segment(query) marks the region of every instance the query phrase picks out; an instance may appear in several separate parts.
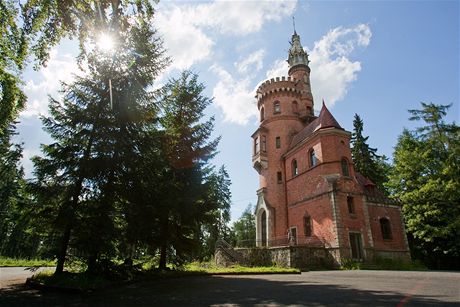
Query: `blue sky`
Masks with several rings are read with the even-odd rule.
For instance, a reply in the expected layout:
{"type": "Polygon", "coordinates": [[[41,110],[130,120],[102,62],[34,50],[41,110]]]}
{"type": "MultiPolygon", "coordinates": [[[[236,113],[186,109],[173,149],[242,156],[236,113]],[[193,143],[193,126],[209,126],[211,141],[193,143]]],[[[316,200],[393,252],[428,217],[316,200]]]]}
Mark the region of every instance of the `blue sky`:
{"type": "MultiPolygon", "coordinates": [[[[453,105],[447,119],[459,123],[459,1],[339,1],[214,1],[210,2],[164,1],[157,6],[157,14],[154,22],[173,61],[158,81],[159,86],[171,76],[177,76],[181,69],[192,69],[206,86],[206,94],[215,99],[206,114],[215,117],[215,135],[222,135],[222,140],[218,149],[220,153],[213,161],[217,166],[225,164],[232,180],[232,219],[237,219],[248,204],[255,203],[259,177],[251,165],[251,135],[257,127],[258,122],[254,96],[257,85],[270,77],[287,75],[286,57],[293,29],[291,16],[295,16],[296,29],[303,45],[310,55],[311,79],[316,110],[320,107],[322,98],[342,126],[351,132],[354,113],[358,113],[364,120],[364,134],[369,136],[370,146],[378,148],[380,154],[391,156],[398,137],[404,127],[413,128],[414,124],[408,121],[408,109],[418,108],[421,101],[453,105]]],[[[24,142],[24,165],[27,176],[31,176],[32,165],[29,158],[40,153],[39,144],[51,141],[42,129],[38,115],[47,113],[47,94],[58,97],[59,80],[70,81],[76,69],[74,57],[77,53],[75,42],[65,41],[53,50],[48,66],[36,72],[29,68],[24,75],[24,88],[29,98],[28,108],[21,114],[18,140],[24,142]]]]}

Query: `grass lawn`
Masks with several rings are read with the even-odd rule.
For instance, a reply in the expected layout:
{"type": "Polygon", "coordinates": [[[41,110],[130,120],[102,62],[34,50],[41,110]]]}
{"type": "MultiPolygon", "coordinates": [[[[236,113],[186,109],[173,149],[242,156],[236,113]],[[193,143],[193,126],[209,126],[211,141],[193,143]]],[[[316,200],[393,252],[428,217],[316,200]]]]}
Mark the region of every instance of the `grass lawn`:
{"type": "Polygon", "coordinates": [[[288,273],[293,274],[300,273],[300,270],[295,268],[287,268],[271,266],[272,267],[246,267],[238,265],[227,267],[219,267],[211,263],[202,263],[194,262],[187,265],[184,268],[186,272],[193,272],[211,274],[284,274],[288,273]]]}
{"type": "Polygon", "coordinates": [[[45,266],[55,266],[56,262],[54,260],[32,259],[19,259],[3,257],[0,257],[0,267],[24,267],[45,266]]]}

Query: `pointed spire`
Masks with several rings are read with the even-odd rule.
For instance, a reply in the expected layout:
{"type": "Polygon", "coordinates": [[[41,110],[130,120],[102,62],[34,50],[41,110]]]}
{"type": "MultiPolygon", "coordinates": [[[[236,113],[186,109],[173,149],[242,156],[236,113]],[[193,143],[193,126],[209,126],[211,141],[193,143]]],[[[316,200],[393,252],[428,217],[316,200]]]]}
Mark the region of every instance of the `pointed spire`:
{"type": "Polygon", "coordinates": [[[295,26],[295,21],[293,16],[293,18],[294,33],[292,36],[290,44],[291,44],[288,55],[288,61],[290,68],[297,65],[304,65],[308,66],[309,61],[308,56],[308,55],[304,50],[301,44],[300,40],[300,36],[296,33],[295,26]]]}
{"type": "Polygon", "coordinates": [[[333,127],[344,130],[343,129],[333,116],[328,109],[325,104],[324,100],[323,98],[323,103],[322,108],[318,117],[318,121],[319,123],[316,129],[315,130],[331,127],[333,127]]]}

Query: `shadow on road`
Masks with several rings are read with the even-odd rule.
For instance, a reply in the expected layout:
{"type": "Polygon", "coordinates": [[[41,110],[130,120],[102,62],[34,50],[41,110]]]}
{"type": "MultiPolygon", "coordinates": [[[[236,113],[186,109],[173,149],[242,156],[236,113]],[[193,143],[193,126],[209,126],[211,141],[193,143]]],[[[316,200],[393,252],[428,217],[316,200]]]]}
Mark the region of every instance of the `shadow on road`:
{"type": "Polygon", "coordinates": [[[457,304],[443,301],[432,296],[427,298],[419,294],[406,299],[402,293],[380,291],[365,291],[343,286],[319,284],[312,282],[277,281],[260,278],[247,278],[223,276],[202,276],[200,277],[186,277],[138,283],[104,290],[96,293],[75,294],[37,291],[28,289],[24,286],[16,286],[0,290],[0,306],[85,306],[89,305],[132,306],[144,306],[148,305],[163,306],[197,306],[224,305],[228,304],[245,306],[254,305],[326,305],[335,306],[339,305],[380,306],[396,306],[402,302],[406,306],[458,306],[457,304]]]}

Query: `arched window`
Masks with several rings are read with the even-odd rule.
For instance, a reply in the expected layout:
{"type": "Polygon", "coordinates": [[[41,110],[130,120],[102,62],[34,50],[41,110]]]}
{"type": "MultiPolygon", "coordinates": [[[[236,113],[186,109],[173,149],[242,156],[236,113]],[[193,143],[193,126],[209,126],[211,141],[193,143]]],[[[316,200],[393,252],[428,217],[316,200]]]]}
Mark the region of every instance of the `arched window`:
{"type": "Polygon", "coordinates": [[[310,237],[312,234],[312,228],[311,217],[309,216],[304,216],[303,220],[304,224],[304,234],[306,237],[310,237]]]}
{"type": "Polygon", "coordinates": [[[294,159],[292,162],[292,175],[293,177],[298,175],[298,169],[297,160],[294,159]]]}
{"type": "Polygon", "coordinates": [[[279,101],[275,101],[274,104],[274,114],[278,114],[281,113],[280,103],[279,101]]]}
{"type": "Polygon", "coordinates": [[[318,162],[317,159],[315,152],[312,148],[309,152],[309,155],[310,167],[312,167],[316,166],[318,162]]]}
{"type": "Polygon", "coordinates": [[[295,101],[293,101],[292,104],[292,111],[294,114],[298,114],[298,103],[295,101]]]}
{"type": "Polygon", "coordinates": [[[341,163],[342,170],[343,176],[347,176],[348,177],[350,176],[348,162],[346,158],[342,158],[341,163]]]}
{"type": "Polygon", "coordinates": [[[390,222],[388,218],[380,218],[380,225],[382,236],[383,239],[388,240],[392,239],[392,235],[391,226],[390,222]]]}
{"type": "Polygon", "coordinates": [[[260,110],[260,121],[263,121],[264,119],[264,117],[265,113],[264,115],[265,111],[263,106],[260,110]]]}

